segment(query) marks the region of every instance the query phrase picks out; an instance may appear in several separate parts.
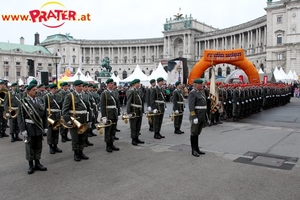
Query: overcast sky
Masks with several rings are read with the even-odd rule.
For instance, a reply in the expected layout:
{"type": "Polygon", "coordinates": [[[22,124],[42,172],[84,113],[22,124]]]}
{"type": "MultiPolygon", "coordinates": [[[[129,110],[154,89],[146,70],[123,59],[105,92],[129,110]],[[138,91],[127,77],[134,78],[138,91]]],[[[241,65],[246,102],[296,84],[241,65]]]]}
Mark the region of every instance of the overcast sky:
{"type": "MultiPolygon", "coordinates": [[[[91,22],[72,22],[68,21],[62,26],[58,28],[47,28],[42,23],[24,22],[5,22],[0,17],[0,42],[19,43],[20,36],[25,38],[25,44],[34,44],[34,33],[39,32],[41,42],[49,35],[60,33],[64,34],[68,33],[76,39],[129,39],[148,38],[163,37],[162,30],[167,17],[169,20],[173,15],[178,13],[180,8],[183,16],[192,14],[193,18],[219,29],[230,27],[261,17],[266,14],[265,9],[267,0],[104,0],[86,0],[82,1],[76,0],[56,0],[65,7],[57,5],[46,5],[43,9],[48,10],[51,8],[77,11],[75,12],[80,15],[90,13],[91,22]]],[[[30,10],[39,9],[50,0],[10,0],[0,5],[0,14],[29,14],[30,10]]],[[[47,25],[56,25],[58,24],[48,24],[52,22],[47,22],[47,25]]]]}

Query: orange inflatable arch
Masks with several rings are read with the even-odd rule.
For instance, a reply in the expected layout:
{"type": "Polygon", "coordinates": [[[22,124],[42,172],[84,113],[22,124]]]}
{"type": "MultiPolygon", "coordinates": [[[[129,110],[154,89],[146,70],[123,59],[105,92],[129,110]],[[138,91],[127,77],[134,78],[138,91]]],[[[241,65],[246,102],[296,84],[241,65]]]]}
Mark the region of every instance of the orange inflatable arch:
{"type": "Polygon", "coordinates": [[[245,57],[243,49],[236,49],[232,50],[205,50],[203,56],[198,63],[194,66],[189,75],[188,81],[189,85],[193,83],[195,79],[197,79],[202,76],[202,75],[206,69],[207,69],[213,65],[225,63],[231,64],[236,66],[243,70],[246,74],[250,83],[260,83],[260,78],[257,70],[253,64],[245,57]]]}

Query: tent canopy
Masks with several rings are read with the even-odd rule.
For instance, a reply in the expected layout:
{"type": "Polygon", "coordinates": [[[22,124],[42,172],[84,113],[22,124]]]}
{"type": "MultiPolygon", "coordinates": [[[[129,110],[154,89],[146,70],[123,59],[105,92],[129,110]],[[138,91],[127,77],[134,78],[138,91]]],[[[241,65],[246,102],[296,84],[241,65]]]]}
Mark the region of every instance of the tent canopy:
{"type": "Polygon", "coordinates": [[[155,80],[160,77],[164,78],[164,80],[168,80],[168,74],[163,67],[161,63],[160,62],[156,70],[153,72],[152,73],[148,78],[149,82],[151,79],[155,79],[155,80]]]}
{"type": "Polygon", "coordinates": [[[135,79],[140,79],[142,83],[142,81],[148,81],[149,79],[141,70],[138,64],[137,65],[134,71],[130,76],[123,80],[121,81],[124,82],[130,82],[135,79]]]}
{"type": "Polygon", "coordinates": [[[79,67],[78,69],[74,75],[74,76],[65,81],[65,82],[69,82],[71,83],[79,79],[80,80],[84,81],[85,82],[92,82],[93,80],[93,82],[95,81],[91,78],[86,77],[81,71],[79,67]]]}

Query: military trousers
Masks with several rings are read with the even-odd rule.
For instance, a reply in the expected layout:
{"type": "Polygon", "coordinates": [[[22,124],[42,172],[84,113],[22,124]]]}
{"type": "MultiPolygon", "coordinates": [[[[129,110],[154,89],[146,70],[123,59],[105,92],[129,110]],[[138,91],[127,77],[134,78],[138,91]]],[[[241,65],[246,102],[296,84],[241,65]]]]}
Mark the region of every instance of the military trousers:
{"type": "Polygon", "coordinates": [[[53,129],[52,125],[51,127],[49,127],[47,134],[47,142],[49,145],[54,144],[58,144],[59,136],[59,129],[57,130],[53,130],[53,129]]]}
{"type": "Polygon", "coordinates": [[[153,116],[153,130],[156,134],[157,133],[161,131],[162,121],[163,123],[164,112],[161,113],[161,114],[153,116]]]}
{"type": "Polygon", "coordinates": [[[61,137],[66,137],[68,133],[69,129],[65,128],[62,126],[60,126],[59,130],[61,137]]]}
{"type": "Polygon", "coordinates": [[[5,133],[6,129],[7,121],[3,118],[4,108],[2,107],[0,107],[0,132],[1,132],[5,133]]]}
{"type": "Polygon", "coordinates": [[[31,136],[27,138],[28,143],[25,143],[26,160],[31,161],[35,160],[39,160],[41,159],[42,147],[43,136],[41,135],[37,136],[31,136]]]}
{"type": "Polygon", "coordinates": [[[87,137],[86,133],[78,134],[78,128],[76,127],[74,128],[69,129],[70,131],[72,143],[72,150],[75,151],[79,151],[77,150],[82,151],[84,149],[86,138],[87,137]]]}
{"type": "Polygon", "coordinates": [[[175,116],[174,119],[174,127],[176,131],[177,129],[180,130],[182,124],[183,116],[184,115],[178,115],[180,116],[175,116]]]}
{"type": "Polygon", "coordinates": [[[130,119],[130,126],[131,134],[131,138],[133,138],[133,139],[138,137],[140,134],[141,127],[142,123],[142,116],[138,116],[140,117],[137,117],[130,119]]]}
{"type": "Polygon", "coordinates": [[[18,119],[16,118],[11,118],[9,119],[9,123],[10,129],[9,127],[10,131],[10,135],[14,136],[14,134],[18,134],[20,132],[18,123],[18,119]]]}
{"type": "Polygon", "coordinates": [[[196,124],[193,123],[193,120],[190,120],[191,126],[191,135],[194,136],[199,136],[201,134],[203,126],[204,126],[205,122],[206,121],[200,121],[196,124]]]}
{"type": "Polygon", "coordinates": [[[116,125],[117,120],[116,119],[114,120],[110,120],[112,121],[112,125],[107,127],[105,127],[105,131],[104,140],[106,143],[110,143],[114,141],[114,138],[116,134],[116,129],[117,123],[116,125]]]}

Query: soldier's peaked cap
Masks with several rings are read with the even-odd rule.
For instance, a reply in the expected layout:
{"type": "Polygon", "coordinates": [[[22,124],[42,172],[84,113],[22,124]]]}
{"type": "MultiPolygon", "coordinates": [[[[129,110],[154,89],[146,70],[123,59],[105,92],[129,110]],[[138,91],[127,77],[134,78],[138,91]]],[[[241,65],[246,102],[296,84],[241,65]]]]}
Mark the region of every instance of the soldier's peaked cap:
{"type": "Polygon", "coordinates": [[[203,80],[199,79],[197,79],[193,81],[195,82],[193,83],[202,84],[203,82],[203,80]]]}
{"type": "Polygon", "coordinates": [[[77,80],[74,82],[74,86],[77,86],[84,83],[83,82],[82,80],[77,80]]]}
{"type": "Polygon", "coordinates": [[[107,78],[106,84],[111,83],[109,82],[113,82],[115,81],[111,78],[109,78],[108,80],[107,78]]]}

